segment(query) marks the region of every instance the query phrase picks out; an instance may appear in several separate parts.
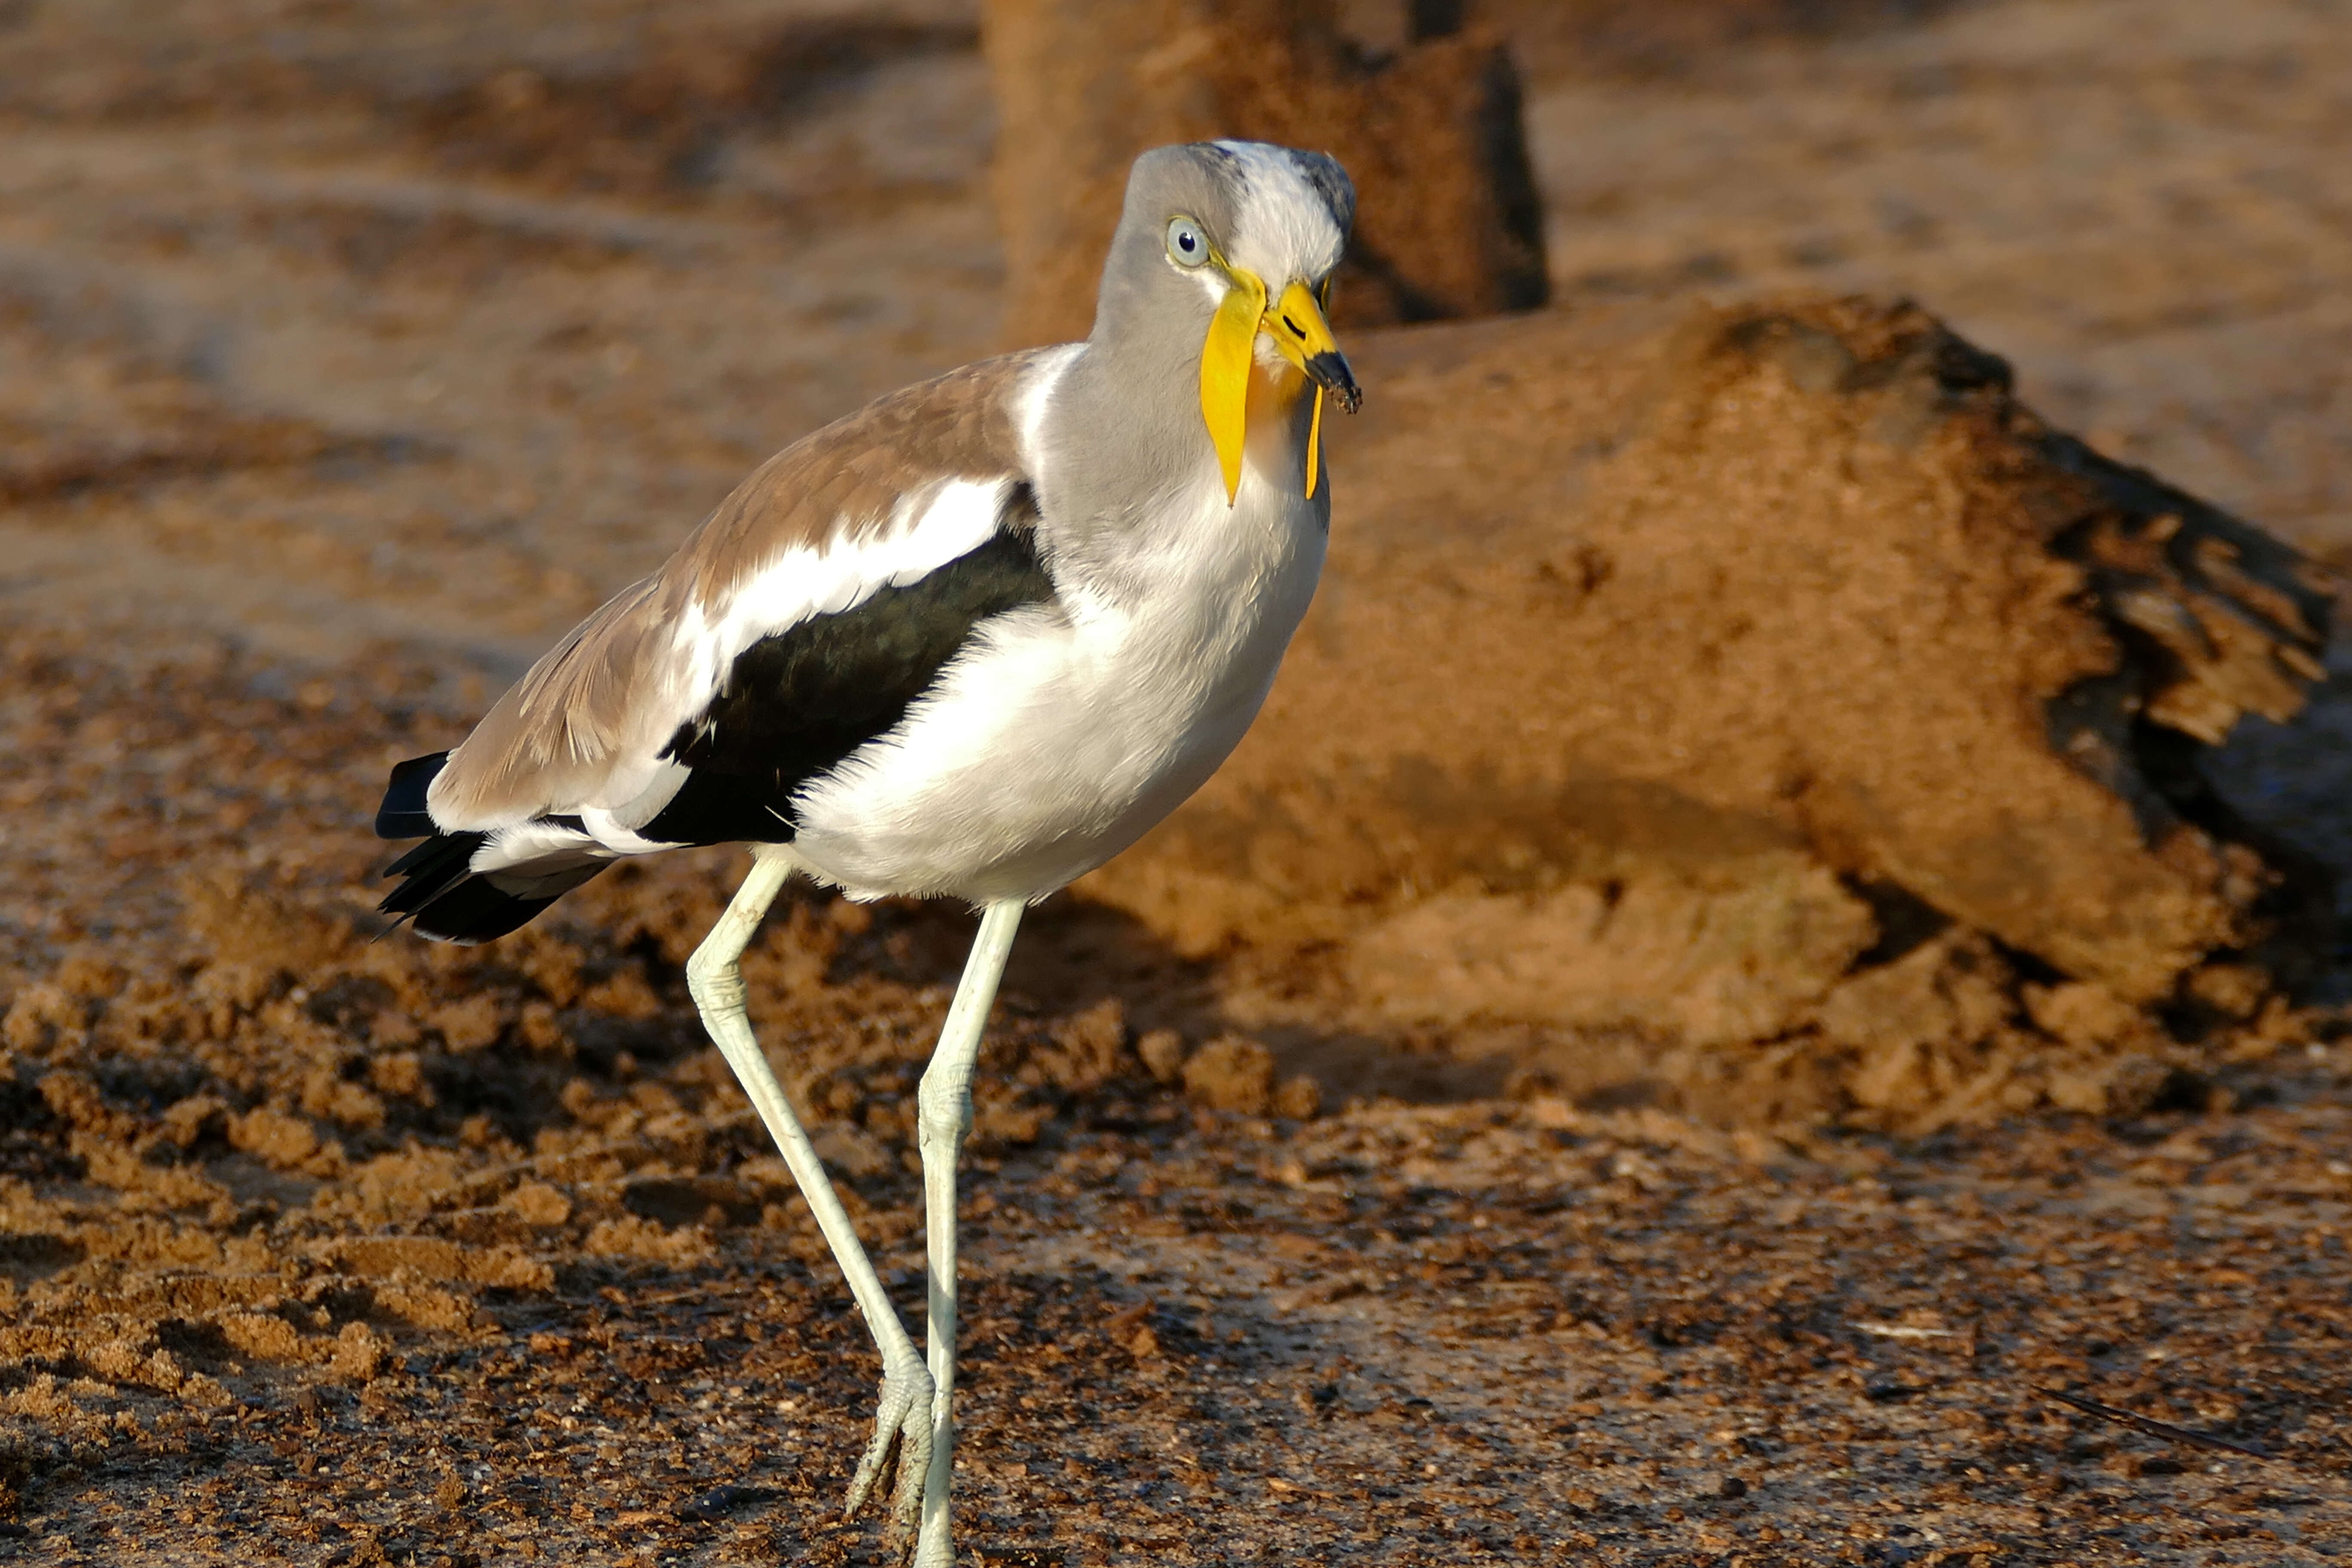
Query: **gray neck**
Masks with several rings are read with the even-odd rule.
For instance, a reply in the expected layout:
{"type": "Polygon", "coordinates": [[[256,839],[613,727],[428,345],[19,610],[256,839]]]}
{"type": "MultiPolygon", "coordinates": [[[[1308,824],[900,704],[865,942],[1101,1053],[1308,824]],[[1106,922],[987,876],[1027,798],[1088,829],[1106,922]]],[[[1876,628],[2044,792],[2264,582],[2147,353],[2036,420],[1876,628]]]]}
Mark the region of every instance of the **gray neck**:
{"type": "MultiPolygon", "coordinates": [[[[1123,545],[1153,530],[1195,526],[1197,498],[1210,491],[1223,495],[1215,449],[1202,416],[1199,386],[1202,324],[1180,315],[1170,321],[1115,322],[1125,330],[1105,331],[1104,321],[1056,384],[1041,426],[1046,473],[1041,499],[1057,577],[1076,571],[1108,593],[1123,597],[1118,569],[1123,545]]],[[[1305,440],[1304,404],[1290,439],[1305,440]]],[[[1251,431],[1252,443],[1263,442],[1273,432],[1261,425],[1251,431]]],[[[1270,456],[1253,447],[1252,457],[1262,463],[1270,456]]]]}
{"type": "Polygon", "coordinates": [[[1098,329],[1061,377],[1046,407],[1040,433],[1049,479],[1043,499],[1057,571],[1106,567],[1120,543],[1140,531],[1174,523],[1189,508],[1168,504],[1216,479],[1216,455],[1199,410],[1200,347],[1166,330],[1106,334],[1098,329]]]}

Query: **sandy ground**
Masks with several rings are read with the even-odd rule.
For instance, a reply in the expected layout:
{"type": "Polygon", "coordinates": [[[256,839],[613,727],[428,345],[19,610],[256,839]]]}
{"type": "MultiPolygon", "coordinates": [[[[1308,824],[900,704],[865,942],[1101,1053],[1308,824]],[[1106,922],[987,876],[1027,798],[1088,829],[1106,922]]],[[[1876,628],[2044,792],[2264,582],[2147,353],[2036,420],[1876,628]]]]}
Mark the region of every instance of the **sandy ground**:
{"type": "MultiPolygon", "coordinates": [[[[784,440],[878,392],[992,347],[1001,269],[985,195],[989,97],[964,5],[87,4],[0,6],[0,1553],[38,1563],[886,1562],[874,1525],[835,1523],[876,1368],[812,1229],[687,1011],[678,970],[734,869],[719,852],[598,882],[526,939],[470,954],[371,942],[365,817],[388,762],[450,742],[494,689],[784,440]]],[[[1909,1143],[1506,1097],[1433,1037],[1306,1120],[1200,1110],[1150,1066],[1213,1032],[1221,973],[1077,897],[1039,913],[988,1057],[967,1215],[966,1545],[984,1562],[2304,1563],[2352,1554],[2351,1047],[2320,1037],[2230,1068],[2199,1112],[2018,1121],[1909,1143]],[[2053,1389],[2225,1440],[2221,1449],[2093,1418],[2053,1389]]],[[[2340,290],[2352,243],[2352,12],[2325,0],[2008,0],[1895,29],[1738,42],[1685,60],[1580,57],[1529,23],[1530,116],[1563,299],[1827,286],[1916,294],[2021,366],[2024,394],[2056,419],[2339,562],[2352,550],[2352,327],[2340,290]]],[[[919,1281],[906,1110],[969,925],[956,913],[800,900],[748,963],[756,1014],[904,1301],[919,1281]]],[[[2326,805],[2340,700],[2294,746],[2253,735],[2238,780],[2295,821],[2326,805]]]]}

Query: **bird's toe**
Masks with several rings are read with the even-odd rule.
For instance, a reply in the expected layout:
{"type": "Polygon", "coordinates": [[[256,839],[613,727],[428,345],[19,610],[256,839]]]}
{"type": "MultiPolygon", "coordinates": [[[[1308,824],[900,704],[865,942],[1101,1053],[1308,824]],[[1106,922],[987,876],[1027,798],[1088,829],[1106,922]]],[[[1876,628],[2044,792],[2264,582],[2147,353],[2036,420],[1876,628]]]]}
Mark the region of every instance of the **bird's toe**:
{"type": "Polygon", "coordinates": [[[845,1506],[845,1517],[854,1516],[873,1493],[895,1451],[898,1469],[890,1503],[891,1522],[901,1531],[910,1530],[919,1517],[923,1480],[931,1451],[933,1383],[927,1370],[919,1363],[911,1366],[885,1372],[874,1431],[854,1475],[845,1506]]]}

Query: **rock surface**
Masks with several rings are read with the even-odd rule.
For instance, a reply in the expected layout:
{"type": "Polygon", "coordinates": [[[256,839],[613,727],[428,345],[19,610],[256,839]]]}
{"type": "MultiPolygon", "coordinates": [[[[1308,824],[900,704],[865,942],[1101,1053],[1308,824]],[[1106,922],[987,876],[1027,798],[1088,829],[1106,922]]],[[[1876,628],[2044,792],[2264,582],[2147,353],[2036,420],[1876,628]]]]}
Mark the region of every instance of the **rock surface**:
{"type": "MultiPolygon", "coordinates": [[[[1859,1008],[1862,979],[1953,923],[1994,940],[1981,963],[2042,965],[2133,1008],[2190,1000],[2199,965],[2250,962],[2291,984],[2327,941],[2326,879],[2293,849],[2249,830],[2202,784],[2197,759],[2246,711],[2285,721],[2318,674],[2329,605],[2323,574],[2259,530],[2052,431],[2011,395],[2007,367],[1913,307],[1813,299],[1723,309],[1581,311],[1357,340],[1369,411],[1331,437],[1340,549],[1262,722],[1228,766],[1157,835],[1084,885],[1195,953],[1238,944],[1336,952],[1327,1005],[1398,1024],[1492,1020],[1615,1028],[1716,1047],[1818,1030],[1827,1045],[1859,1046],[1825,1021],[1859,1008]]],[[[2026,1023],[2013,1001],[1952,1037],[1974,1047],[2026,1023]]],[[[2262,986],[2219,1013],[2240,1019],[2260,1007],[2262,986]]]]}

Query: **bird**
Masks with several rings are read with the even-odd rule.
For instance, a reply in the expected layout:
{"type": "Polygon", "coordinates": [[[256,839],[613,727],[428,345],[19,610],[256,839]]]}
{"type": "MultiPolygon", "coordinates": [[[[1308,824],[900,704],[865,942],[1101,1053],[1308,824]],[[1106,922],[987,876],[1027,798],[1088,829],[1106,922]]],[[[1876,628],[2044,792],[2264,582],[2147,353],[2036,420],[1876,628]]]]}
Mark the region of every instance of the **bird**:
{"type": "Polygon", "coordinates": [[[695,845],[747,844],[751,868],[685,971],[698,1014],[791,1169],[873,1334],[882,1364],[876,1424],[849,1485],[845,1518],[856,1515],[896,1457],[889,1522],[919,1568],[949,1568],[956,1303],[956,1173],[982,1033],[1023,911],[1134,843],[1213,774],[1254,721],[1319,580],[1331,518],[1321,430],[1326,398],[1353,414],[1362,395],[1326,315],[1356,210],[1353,184],[1328,154],[1225,139],[1157,148],[1134,160],[1086,341],[989,359],[887,395],[783,448],[729,495],[656,572],[615,595],[546,653],[453,749],[395,765],[373,826],[380,838],[422,838],[393,862],[382,910],[428,939],[468,944],[503,937],[619,859],[695,845]],[[919,1354],[751,1026],[738,961],[781,889],[795,873],[855,899],[958,899],[979,910],[978,931],[917,1096],[928,1273],[926,1353],[919,1354]]]}

